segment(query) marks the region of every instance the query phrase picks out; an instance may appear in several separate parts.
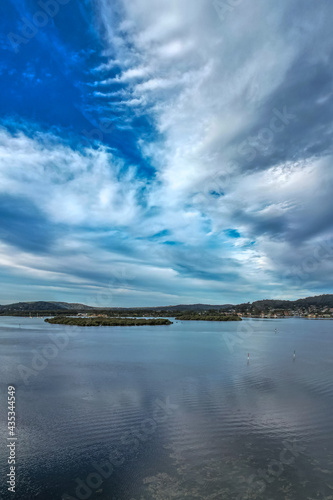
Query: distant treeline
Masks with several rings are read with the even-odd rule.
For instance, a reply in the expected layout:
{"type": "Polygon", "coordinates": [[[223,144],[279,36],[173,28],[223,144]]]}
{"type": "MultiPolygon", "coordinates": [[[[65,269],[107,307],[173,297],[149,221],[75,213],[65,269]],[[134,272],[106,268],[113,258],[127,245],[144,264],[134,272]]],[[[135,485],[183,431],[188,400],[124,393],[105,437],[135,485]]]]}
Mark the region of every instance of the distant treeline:
{"type": "Polygon", "coordinates": [[[215,311],[211,312],[203,313],[191,312],[181,313],[175,315],[175,319],[179,320],[204,321],[240,321],[243,319],[237,315],[221,313],[219,314],[215,311]]]}
{"type": "Polygon", "coordinates": [[[127,319],[114,318],[92,317],[93,318],[70,317],[66,316],[66,317],[55,316],[57,317],[48,318],[43,321],[53,324],[67,325],[86,326],[131,326],[154,325],[169,325],[173,323],[170,320],[161,318],[153,319],[147,319],[125,318],[127,319]]]}
{"type": "Polygon", "coordinates": [[[4,311],[0,311],[0,316],[6,316],[29,317],[34,317],[57,316],[65,316],[69,314],[74,315],[79,314],[77,313],[82,313],[82,310],[77,311],[67,310],[41,310],[37,311],[35,310],[31,311],[27,310],[25,311],[11,310],[2,310],[4,311]]]}
{"type": "Polygon", "coordinates": [[[162,310],[164,311],[129,309],[125,310],[95,309],[97,310],[91,309],[86,311],[78,310],[66,310],[53,310],[31,311],[18,311],[13,310],[1,311],[0,315],[10,316],[33,317],[61,317],[76,316],[79,314],[84,314],[88,316],[95,315],[101,315],[109,317],[107,318],[132,317],[130,318],[137,317],[141,318],[144,317],[156,318],[163,317],[178,317],[181,315],[187,315],[192,317],[189,319],[195,319],[196,314],[201,317],[215,316],[220,318],[224,313],[221,311],[215,310],[201,311],[203,312],[195,311],[182,311],[162,310]]]}
{"type": "Polygon", "coordinates": [[[92,308],[86,311],[81,310],[70,310],[66,309],[60,310],[18,310],[0,310],[0,316],[37,317],[67,317],[68,315],[75,316],[79,314],[94,315],[103,315],[111,318],[128,317],[148,317],[152,318],[165,317],[174,317],[176,311],[171,311],[167,310],[163,311],[157,311],[149,309],[145,310],[131,309],[94,309],[92,308]]]}
{"type": "MultiPolygon", "coordinates": [[[[101,320],[108,321],[114,321],[119,322],[121,318],[132,320],[134,318],[159,318],[174,317],[180,320],[223,321],[239,321],[242,319],[235,314],[225,312],[221,310],[193,311],[173,311],[169,310],[159,311],[131,309],[123,310],[97,309],[95,310],[91,309],[87,311],[77,310],[54,310],[32,311],[10,311],[0,312],[0,315],[26,317],[53,317],[49,322],[64,324],[72,324],[70,323],[62,323],[62,321],[83,321],[87,320],[92,321],[92,320],[100,322],[101,320]],[[89,318],[76,316],[83,313],[89,318]],[[98,316],[96,318],[96,314],[106,316],[105,318],[98,316]]],[[[168,324],[166,323],[146,323],[139,324],[168,324]]],[[[142,321],[149,321],[146,319],[142,319],[142,321]]],[[[163,319],[161,321],[168,321],[163,319]]]]}

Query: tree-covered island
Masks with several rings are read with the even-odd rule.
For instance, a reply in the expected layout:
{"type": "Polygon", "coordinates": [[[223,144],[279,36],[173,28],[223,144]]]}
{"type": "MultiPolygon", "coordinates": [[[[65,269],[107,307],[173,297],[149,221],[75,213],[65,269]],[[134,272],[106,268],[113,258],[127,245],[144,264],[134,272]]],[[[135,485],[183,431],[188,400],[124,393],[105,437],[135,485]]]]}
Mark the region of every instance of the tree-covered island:
{"type": "Polygon", "coordinates": [[[116,318],[108,317],[110,318],[100,317],[79,317],[58,316],[51,318],[47,318],[43,321],[53,324],[67,325],[86,326],[132,326],[155,325],[169,325],[173,323],[169,319],[161,318],[148,319],[144,318],[116,318]]]}
{"type": "Polygon", "coordinates": [[[231,314],[219,313],[218,311],[202,312],[197,312],[187,312],[176,314],[175,317],[176,320],[197,321],[240,321],[243,319],[239,315],[235,314],[231,314]]]}

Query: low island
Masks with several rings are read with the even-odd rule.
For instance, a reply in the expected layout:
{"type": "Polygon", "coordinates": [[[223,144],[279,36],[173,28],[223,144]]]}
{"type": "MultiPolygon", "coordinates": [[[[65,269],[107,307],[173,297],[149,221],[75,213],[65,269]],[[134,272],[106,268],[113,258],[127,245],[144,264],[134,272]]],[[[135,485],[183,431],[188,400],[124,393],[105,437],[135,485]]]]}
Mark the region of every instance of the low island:
{"type": "Polygon", "coordinates": [[[169,319],[161,318],[145,319],[147,318],[116,318],[112,317],[108,318],[102,317],[79,317],[57,316],[59,317],[47,318],[43,321],[53,324],[67,325],[86,326],[132,326],[155,325],[169,325],[173,323],[169,319]]]}
{"type": "Polygon", "coordinates": [[[220,321],[218,322],[225,321],[240,321],[243,319],[236,314],[226,314],[210,313],[186,312],[175,315],[175,320],[194,321],[220,321]]]}

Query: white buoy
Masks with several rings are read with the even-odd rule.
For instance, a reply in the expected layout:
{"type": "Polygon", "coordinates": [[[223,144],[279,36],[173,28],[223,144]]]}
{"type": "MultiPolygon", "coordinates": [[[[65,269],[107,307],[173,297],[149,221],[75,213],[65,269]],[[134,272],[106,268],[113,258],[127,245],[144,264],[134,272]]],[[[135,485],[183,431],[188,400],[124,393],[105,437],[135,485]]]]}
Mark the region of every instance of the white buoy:
{"type": "Polygon", "coordinates": [[[294,360],[296,356],[295,351],[294,349],[293,358],[294,360]]]}
{"type": "Polygon", "coordinates": [[[249,360],[249,352],[248,354],[248,362],[249,360]]]}

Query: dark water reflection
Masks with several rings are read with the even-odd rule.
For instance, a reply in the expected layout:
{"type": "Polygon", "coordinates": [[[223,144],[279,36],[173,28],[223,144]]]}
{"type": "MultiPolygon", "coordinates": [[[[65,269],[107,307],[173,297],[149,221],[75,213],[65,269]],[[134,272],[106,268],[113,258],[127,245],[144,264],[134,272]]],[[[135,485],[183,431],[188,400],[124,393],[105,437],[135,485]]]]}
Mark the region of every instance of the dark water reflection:
{"type": "MultiPolygon", "coordinates": [[[[17,494],[7,496],[5,480],[0,489],[3,498],[36,499],[86,498],[107,500],[230,499],[333,499],[333,395],[332,322],[295,319],[245,321],[241,323],[177,322],[170,326],[82,328],[69,339],[67,347],[51,350],[49,334],[65,332],[62,326],[45,324],[41,319],[0,318],[1,406],[1,442],[6,443],[6,390],[8,384],[16,385],[17,392],[18,443],[17,494]],[[43,350],[51,356],[46,366],[22,378],[22,364],[31,370],[34,356],[43,350]]],[[[2,446],[0,452],[1,478],[7,474],[6,448],[2,446]]]]}

